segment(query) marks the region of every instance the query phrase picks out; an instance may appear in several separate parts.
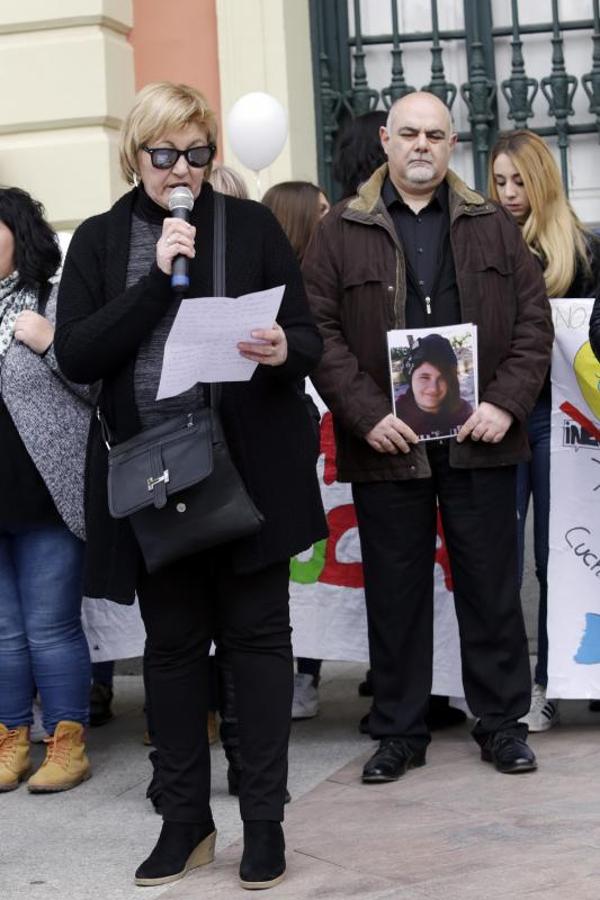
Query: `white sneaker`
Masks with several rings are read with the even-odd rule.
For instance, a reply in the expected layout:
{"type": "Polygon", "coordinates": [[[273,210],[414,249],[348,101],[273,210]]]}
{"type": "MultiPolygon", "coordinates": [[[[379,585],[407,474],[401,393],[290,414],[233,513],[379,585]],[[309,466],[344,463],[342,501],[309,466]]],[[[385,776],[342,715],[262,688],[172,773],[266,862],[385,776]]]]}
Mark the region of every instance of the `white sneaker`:
{"type": "Polygon", "coordinates": [[[292,707],[292,720],[314,718],[318,713],[319,709],[318,692],[312,674],[296,673],[294,679],[294,689],[292,707]]]}
{"type": "Polygon", "coordinates": [[[522,718],[520,721],[527,724],[530,732],[543,732],[548,730],[558,723],[559,719],[558,701],[548,700],[546,696],[546,690],[542,685],[534,684],[532,690],[531,706],[528,715],[522,718]]]}
{"type": "Polygon", "coordinates": [[[33,716],[33,722],[30,728],[30,741],[34,743],[42,743],[48,736],[44,728],[42,718],[42,709],[40,701],[38,697],[34,697],[32,708],[33,716]]]}

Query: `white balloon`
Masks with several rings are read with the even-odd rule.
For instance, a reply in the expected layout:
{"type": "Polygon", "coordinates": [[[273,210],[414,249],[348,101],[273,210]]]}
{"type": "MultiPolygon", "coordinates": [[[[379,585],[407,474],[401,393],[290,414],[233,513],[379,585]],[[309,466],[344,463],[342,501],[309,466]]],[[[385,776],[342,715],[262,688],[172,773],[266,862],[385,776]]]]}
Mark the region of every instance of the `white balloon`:
{"type": "Polygon", "coordinates": [[[267,167],[279,156],[287,138],[287,113],[279,101],[269,94],[262,92],[251,92],[238,99],[231,109],[227,118],[227,132],[232,149],[239,160],[244,166],[257,172],[267,167]]]}

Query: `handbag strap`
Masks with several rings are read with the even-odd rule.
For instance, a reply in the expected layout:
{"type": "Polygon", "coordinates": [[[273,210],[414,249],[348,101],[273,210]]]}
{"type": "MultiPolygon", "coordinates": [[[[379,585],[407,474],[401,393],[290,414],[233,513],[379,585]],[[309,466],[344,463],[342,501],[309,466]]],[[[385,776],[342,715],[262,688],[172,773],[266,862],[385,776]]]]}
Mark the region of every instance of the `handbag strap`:
{"type": "Polygon", "coordinates": [[[100,424],[102,439],[109,452],[112,448],[113,438],[105,418],[98,403],[96,407],[96,416],[100,424]]]}
{"type": "MultiPolygon", "coordinates": [[[[214,192],[213,262],[213,294],[217,297],[226,297],[226,271],[225,266],[226,230],[225,197],[221,192],[214,192]]],[[[218,408],[221,396],[221,385],[217,383],[210,383],[210,406],[214,409],[218,408]]]]}

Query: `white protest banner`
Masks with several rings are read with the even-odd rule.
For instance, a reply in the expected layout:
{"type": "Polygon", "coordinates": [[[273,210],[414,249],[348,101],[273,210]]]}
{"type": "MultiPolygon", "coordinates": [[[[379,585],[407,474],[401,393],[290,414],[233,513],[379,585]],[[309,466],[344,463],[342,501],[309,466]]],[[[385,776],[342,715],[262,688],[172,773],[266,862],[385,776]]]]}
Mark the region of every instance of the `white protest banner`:
{"type": "Polygon", "coordinates": [[[593,354],[588,339],[589,320],[594,301],[590,299],[558,299],[552,301],[555,335],[552,368],[551,493],[548,616],[549,657],[548,696],[558,698],[600,698],[600,365],[593,354]]]}
{"type": "MultiPolygon", "coordinates": [[[[349,485],[336,482],[334,434],[331,415],[307,380],[307,389],[321,411],[321,452],[318,469],[324,505],[329,525],[329,537],[313,546],[310,550],[293,560],[291,565],[290,606],[294,655],[309,658],[369,662],[363,576],[356,518],[349,485]]],[[[438,524],[438,544],[434,574],[435,585],[434,657],[433,694],[463,696],[458,633],[447,554],[438,524]]]]}

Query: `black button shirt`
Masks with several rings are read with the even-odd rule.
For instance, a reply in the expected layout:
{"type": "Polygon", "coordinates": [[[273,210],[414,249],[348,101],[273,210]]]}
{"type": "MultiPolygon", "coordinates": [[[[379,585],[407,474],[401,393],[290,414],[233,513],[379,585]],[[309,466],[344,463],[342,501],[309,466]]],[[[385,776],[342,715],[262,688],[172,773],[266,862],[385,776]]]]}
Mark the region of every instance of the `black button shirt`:
{"type": "Polygon", "coordinates": [[[439,185],[428,205],[416,213],[405,203],[388,177],[384,182],[382,198],[392,219],[399,240],[404,250],[407,274],[406,327],[421,327],[457,324],[462,320],[454,266],[449,239],[449,216],[448,187],[445,180],[439,185]]]}

